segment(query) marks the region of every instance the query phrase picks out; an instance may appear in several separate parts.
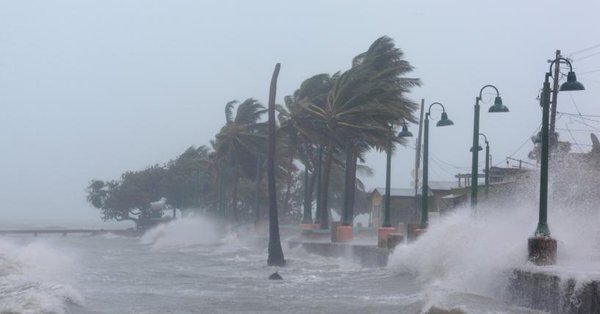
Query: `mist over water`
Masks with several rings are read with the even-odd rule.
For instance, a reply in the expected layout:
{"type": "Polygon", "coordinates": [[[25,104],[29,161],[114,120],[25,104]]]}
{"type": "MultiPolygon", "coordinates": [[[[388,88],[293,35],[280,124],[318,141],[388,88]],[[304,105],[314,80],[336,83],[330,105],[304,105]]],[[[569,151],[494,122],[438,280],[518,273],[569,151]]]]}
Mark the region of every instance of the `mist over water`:
{"type": "Polygon", "coordinates": [[[552,165],[555,172],[549,185],[548,221],[552,237],[558,241],[557,265],[540,267],[527,262],[527,239],[534,234],[538,221],[539,173],[535,172],[500,201],[487,202],[482,194],[476,211],[467,204],[431,223],[426,233],[414,242],[398,246],[390,257],[388,267],[396,272],[412,274],[422,283],[429,304],[448,306],[460,305],[455,303],[455,293],[466,293],[505,301],[508,285],[513,269],[520,268],[550,271],[564,278],[575,278],[580,282],[593,279],[600,279],[600,235],[597,228],[600,217],[600,212],[597,207],[599,196],[594,176],[597,171],[581,164],[572,164],[568,167],[579,168],[579,176],[562,166],[556,163],[552,165]]]}
{"type": "Polygon", "coordinates": [[[161,224],[149,230],[141,237],[140,242],[144,244],[151,244],[154,249],[181,248],[197,246],[205,246],[215,244],[219,241],[223,234],[216,223],[207,219],[199,217],[188,218],[175,220],[167,224],[161,224]]]}
{"type": "MultiPolygon", "coordinates": [[[[288,263],[286,267],[266,267],[267,247],[267,230],[256,230],[253,225],[232,227],[202,216],[177,219],[149,230],[139,239],[108,234],[100,236],[8,236],[0,238],[0,312],[31,313],[167,313],[175,311],[182,313],[213,312],[234,313],[245,312],[266,313],[273,312],[299,313],[316,312],[339,313],[422,313],[432,306],[461,309],[468,313],[539,313],[505,304],[505,294],[512,269],[534,267],[527,263],[527,238],[533,235],[538,219],[535,176],[528,188],[513,194],[500,203],[486,203],[482,196],[475,214],[468,206],[461,207],[431,222],[429,229],[417,241],[397,247],[390,257],[387,268],[364,268],[345,258],[327,258],[309,254],[300,248],[291,249],[285,244],[287,236],[283,236],[284,252],[288,263]],[[285,280],[278,282],[267,280],[268,276],[277,270],[285,280]]],[[[598,251],[600,240],[595,228],[600,213],[570,200],[558,202],[553,188],[549,211],[549,223],[553,237],[559,241],[558,265],[544,268],[567,276],[585,279],[600,275],[598,251]]]]}

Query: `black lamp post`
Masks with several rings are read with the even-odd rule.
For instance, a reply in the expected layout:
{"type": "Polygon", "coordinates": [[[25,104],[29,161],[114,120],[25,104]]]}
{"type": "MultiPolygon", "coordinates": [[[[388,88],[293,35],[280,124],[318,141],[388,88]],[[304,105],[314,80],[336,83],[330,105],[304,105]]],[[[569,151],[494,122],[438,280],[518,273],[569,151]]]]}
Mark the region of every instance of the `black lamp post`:
{"type": "Polygon", "coordinates": [[[425,117],[424,129],[423,162],[423,169],[422,192],[421,213],[420,228],[425,230],[428,226],[428,152],[429,122],[429,118],[431,111],[432,106],[437,105],[441,106],[443,111],[440,119],[435,126],[441,127],[442,126],[450,126],[454,124],[448,117],[444,107],[441,103],[437,102],[433,102],[429,107],[425,117]]]}
{"type": "MultiPolygon", "coordinates": [[[[390,201],[391,187],[390,189],[391,181],[391,159],[392,137],[392,130],[393,126],[389,124],[388,129],[386,152],[387,157],[386,164],[386,183],[385,190],[384,207],[384,211],[382,227],[387,228],[391,227],[390,201]]],[[[400,138],[411,137],[414,135],[408,130],[406,122],[403,122],[402,130],[399,133],[397,137],[400,138]]]]}
{"type": "Polygon", "coordinates": [[[549,79],[551,76],[552,66],[560,66],[561,61],[566,62],[569,66],[569,70],[566,82],[561,85],[559,91],[577,91],[585,89],[583,85],[577,80],[570,61],[564,58],[556,58],[550,64],[549,70],[545,75],[545,79],[542,91],[541,103],[543,111],[542,118],[541,143],[540,180],[539,218],[534,237],[528,239],[529,260],[538,265],[545,265],[554,264],[556,259],[557,245],[556,240],[551,238],[547,220],[548,182],[549,137],[550,96],[551,92],[549,79]]]}
{"type": "MultiPolygon", "coordinates": [[[[490,154],[489,143],[486,135],[482,133],[479,133],[479,135],[484,137],[485,141],[486,148],[485,149],[486,153],[485,166],[485,191],[486,199],[489,198],[489,188],[490,158],[490,154]]],[[[482,146],[478,146],[478,151],[482,150],[482,146]]],[[[470,152],[474,151],[473,150],[473,147],[471,147],[470,152]]]]}
{"type": "MultiPolygon", "coordinates": [[[[488,112],[492,113],[507,112],[509,111],[507,107],[503,104],[498,90],[495,86],[491,85],[486,85],[481,88],[478,98],[476,96],[476,103],[474,109],[473,143],[472,147],[479,147],[479,116],[480,108],[479,103],[482,98],[482,94],[485,88],[493,88],[496,92],[496,96],[494,101],[494,105],[489,108],[488,112]]],[[[472,158],[471,181],[471,207],[474,208],[477,206],[478,170],[478,150],[472,150],[472,158]]]]}

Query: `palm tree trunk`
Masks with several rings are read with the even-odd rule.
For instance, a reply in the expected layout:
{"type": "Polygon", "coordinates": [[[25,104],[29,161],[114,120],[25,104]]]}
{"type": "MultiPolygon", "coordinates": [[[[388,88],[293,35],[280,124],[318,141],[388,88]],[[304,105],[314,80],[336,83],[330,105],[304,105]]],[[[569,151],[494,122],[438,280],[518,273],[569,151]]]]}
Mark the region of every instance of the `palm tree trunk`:
{"type": "Polygon", "coordinates": [[[329,229],[329,220],[328,197],[328,192],[330,176],[330,172],[333,158],[334,142],[333,136],[330,136],[326,154],[325,163],[322,176],[323,176],[321,189],[320,196],[321,203],[320,220],[320,229],[329,229]]]}
{"type": "Polygon", "coordinates": [[[322,202],[321,201],[322,179],[322,155],[323,149],[322,145],[319,145],[317,156],[316,171],[315,175],[316,179],[316,203],[315,223],[320,225],[321,221],[322,202]]]}
{"type": "Polygon", "coordinates": [[[312,189],[311,191],[312,186],[309,181],[310,181],[308,158],[306,156],[305,159],[304,183],[304,189],[303,212],[303,217],[302,224],[312,224],[312,189]]]}
{"type": "Polygon", "coordinates": [[[233,218],[235,223],[239,222],[237,205],[238,201],[238,196],[239,174],[239,166],[236,164],[234,167],[234,174],[232,192],[232,212],[233,218]]]}
{"type": "Polygon", "coordinates": [[[293,176],[292,172],[293,162],[294,157],[292,153],[290,158],[288,162],[288,166],[287,173],[288,173],[286,185],[286,191],[285,191],[283,208],[284,208],[282,220],[286,221],[286,217],[290,214],[290,206],[289,202],[291,195],[291,186],[293,182],[293,176]]]}
{"type": "Polygon", "coordinates": [[[282,266],[286,264],[281,245],[279,230],[279,225],[277,211],[276,186],[275,181],[275,102],[277,78],[280,70],[280,64],[277,63],[272,77],[269,96],[268,109],[268,164],[267,164],[269,204],[269,233],[268,256],[267,264],[270,266],[282,266]]]}
{"type": "Polygon", "coordinates": [[[341,222],[343,226],[351,226],[353,225],[349,207],[350,205],[350,193],[352,182],[350,178],[352,171],[353,152],[352,145],[352,140],[348,138],[345,144],[345,153],[344,176],[344,187],[342,204],[342,213],[341,222]]]}
{"type": "Polygon", "coordinates": [[[352,150],[352,154],[351,171],[349,179],[349,191],[348,195],[349,199],[348,201],[349,207],[349,212],[350,218],[353,224],[354,214],[355,197],[356,187],[356,173],[357,169],[358,153],[354,150],[352,150]]]}
{"type": "Polygon", "coordinates": [[[262,162],[260,158],[257,158],[256,172],[255,187],[256,188],[255,193],[255,225],[258,225],[260,218],[260,184],[262,180],[262,162]]]}
{"type": "Polygon", "coordinates": [[[224,199],[225,201],[224,192],[225,194],[224,187],[224,173],[223,169],[219,166],[218,183],[218,191],[217,195],[218,201],[218,215],[224,215],[224,199]]]}

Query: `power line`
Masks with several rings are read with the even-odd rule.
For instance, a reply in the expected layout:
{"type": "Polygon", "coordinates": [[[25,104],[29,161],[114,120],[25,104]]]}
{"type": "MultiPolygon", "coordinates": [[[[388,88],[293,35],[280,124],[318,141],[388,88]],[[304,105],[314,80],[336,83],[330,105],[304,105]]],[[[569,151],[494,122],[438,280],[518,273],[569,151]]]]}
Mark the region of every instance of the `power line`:
{"type": "Polygon", "coordinates": [[[566,131],[577,132],[592,132],[597,130],[589,129],[578,129],[562,128],[556,128],[556,130],[566,131]]]}
{"type": "Polygon", "coordinates": [[[600,117],[600,115],[590,115],[582,114],[578,113],[578,114],[573,113],[561,112],[556,112],[563,115],[573,116],[584,117],[600,117]]]}
{"type": "Polygon", "coordinates": [[[595,69],[597,70],[592,70],[583,72],[579,72],[576,74],[580,75],[583,75],[593,73],[600,72],[600,69],[595,69]]]}
{"type": "Polygon", "coordinates": [[[592,57],[598,55],[600,55],[600,52],[598,52],[591,54],[577,59],[575,60],[579,61],[592,57]]]}
{"type": "MultiPolygon", "coordinates": [[[[507,157],[512,157],[520,151],[525,145],[526,144],[530,141],[531,137],[532,136],[528,136],[522,144],[511,154],[507,157]]],[[[536,130],[541,127],[541,122],[534,130],[532,133],[536,134],[535,133],[535,129],[536,130]]]]}
{"type": "Polygon", "coordinates": [[[600,47],[600,43],[593,45],[589,47],[576,51],[565,55],[570,56],[571,56],[584,52],[600,47]]]}
{"type": "Polygon", "coordinates": [[[569,97],[570,95],[570,99],[571,99],[574,106],[578,114],[581,116],[581,113],[577,105],[577,104],[574,99],[571,93],[568,93],[569,97]]]}
{"type": "MultiPolygon", "coordinates": [[[[569,124],[571,123],[567,123],[566,125],[567,131],[569,134],[571,138],[579,148],[580,150],[584,150],[582,148],[573,135],[572,131],[569,128],[569,124]]],[[[571,116],[570,119],[571,120],[572,120],[571,116]]]]}

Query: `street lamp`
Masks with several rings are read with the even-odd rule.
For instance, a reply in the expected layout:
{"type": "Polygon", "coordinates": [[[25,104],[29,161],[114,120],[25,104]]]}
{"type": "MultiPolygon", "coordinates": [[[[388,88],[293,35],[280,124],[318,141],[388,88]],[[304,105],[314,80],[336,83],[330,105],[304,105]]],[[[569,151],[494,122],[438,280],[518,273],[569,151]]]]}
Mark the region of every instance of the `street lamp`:
{"type": "Polygon", "coordinates": [[[556,259],[557,245],[556,240],[550,237],[550,231],[547,222],[548,180],[549,138],[549,126],[550,94],[551,92],[549,79],[551,76],[552,66],[560,66],[561,61],[565,61],[569,66],[569,70],[566,82],[561,85],[559,91],[577,91],[585,89],[583,85],[577,80],[570,61],[564,58],[556,58],[550,64],[549,70],[545,75],[545,80],[543,85],[541,101],[543,111],[542,118],[541,140],[540,183],[539,216],[538,224],[535,232],[534,237],[528,239],[529,260],[538,265],[545,265],[554,264],[556,259]]]}
{"type": "MultiPolygon", "coordinates": [[[[384,228],[388,228],[392,227],[391,223],[390,212],[390,196],[391,171],[391,160],[392,138],[392,130],[393,126],[390,124],[388,127],[387,141],[386,150],[387,159],[386,164],[386,184],[385,188],[384,209],[384,214],[382,226],[384,228]]],[[[413,137],[412,133],[408,130],[406,122],[403,122],[402,130],[399,133],[397,137],[400,138],[413,137]]]]}
{"type": "MultiPolygon", "coordinates": [[[[479,103],[482,98],[482,94],[485,88],[493,88],[496,92],[496,96],[494,101],[494,105],[489,108],[488,112],[492,113],[507,112],[509,111],[507,107],[502,104],[502,100],[496,87],[492,85],[486,85],[481,88],[478,98],[476,96],[476,102],[474,108],[474,116],[473,139],[473,143],[472,147],[479,147],[479,117],[480,107],[479,103]]],[[[478,171],[478,150],[472,150],[472,158],[471,181],[471,208],[475,208],[477,205],[478,171]]]]}
{"type": "Polygon", "coordinates": [[[423,160],[423,170],[422,191],[421,214],[420,229],[426,229],[428,226],[428,151],[429,117],[431,112],[431,108],[435,105],[438,105],[442,107],[442,112],[441,119],[437,122],[436,126],[440,127],[443,126],[450,126],[454,124],[448,117],[444,107],[441,103],[437,102],[433,102],[429,107],[425,117],[424,131],[423,160]]]}
{"type": "MultiPolygon", "coordinates": [[[[384,199],[384,204],[383,221],[381,226],[378,230],[378,246],[383,248],[387,247],[387,236],[391,233],[396,232],[396,229],[392,227],[391,223],[390,206],[391,198],[390,198],[391,165],[392,135],[393,126],[391,123],[388,127],[386,150],[387,159],[386,162],[386,182],[384,199]]],[[[412,137],[412,133],[408,131],[406,122],[403,122],[403,126],[401,131],[397,137],[400,138],[408,137],[412,137]]]]}
{"type": "MultiPolygon", "coordinates": [[[[489,175],[490,171],[489,168],[490,164],[489,143],[486,135],[482,133],[479,133],[479,135],[484,137],[486,146],[486,150],[485,169],[485,191],[486,199],[490,198],[489,197],[489,175]]],[[[482,151],[482,147],[478,146],[478,151],[482,151]]],[[[471,147],[470,151],[473,152],[473,147],[471,147]]]]}

